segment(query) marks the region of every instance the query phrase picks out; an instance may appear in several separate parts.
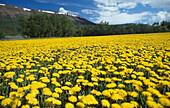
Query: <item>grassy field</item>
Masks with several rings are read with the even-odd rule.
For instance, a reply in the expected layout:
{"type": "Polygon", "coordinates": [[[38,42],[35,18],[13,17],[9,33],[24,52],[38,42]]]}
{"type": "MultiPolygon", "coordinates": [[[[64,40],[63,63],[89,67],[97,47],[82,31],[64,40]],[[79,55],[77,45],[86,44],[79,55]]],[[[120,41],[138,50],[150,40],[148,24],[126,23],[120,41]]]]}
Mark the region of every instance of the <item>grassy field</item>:
{"type": "Polygon", "coordinates": [[[158,33],[156,34],[143,34],[121,35],[108,36],[86,37],[59,38],[22,40],[4,41],[0,41],[0,107],[25,108],[33,108],[60,107],[71,108],[78,107],[82,108],[87,107],[106,108],[104,107],[113,108],[149,108],[147,107],[156,108],[170,107],[170,33],[158,33]]]}

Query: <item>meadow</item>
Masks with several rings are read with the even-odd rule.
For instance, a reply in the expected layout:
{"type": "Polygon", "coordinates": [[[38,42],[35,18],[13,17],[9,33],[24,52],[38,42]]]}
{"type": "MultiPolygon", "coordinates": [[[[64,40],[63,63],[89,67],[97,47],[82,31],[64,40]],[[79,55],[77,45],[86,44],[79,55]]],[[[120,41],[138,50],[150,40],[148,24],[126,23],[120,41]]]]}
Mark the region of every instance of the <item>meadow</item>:
{"type": "Polygon", "coordinates": [[[166,108],[170,107],[170,33],[157,33],[153,34],[141,34],[119,35],[106,36],[86,37],[53,38],[47,39],[16,40],[14,41],[0,41],[0,107],[3,108],[54,108],[87,108],[139,108],[166,108]]]}

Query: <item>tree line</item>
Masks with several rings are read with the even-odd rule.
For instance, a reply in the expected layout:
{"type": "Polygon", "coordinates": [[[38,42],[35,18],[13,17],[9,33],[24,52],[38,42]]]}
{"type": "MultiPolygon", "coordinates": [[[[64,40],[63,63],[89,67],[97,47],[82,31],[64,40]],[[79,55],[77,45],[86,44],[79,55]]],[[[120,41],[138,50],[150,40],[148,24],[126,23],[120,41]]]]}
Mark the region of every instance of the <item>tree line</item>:
{"type": "Polygon", "coordinates": [[[21,16],[20,21],[19,19],[20,29],[19,29],[23,35],[26,35],[32,37],[48,37],[50,36],[59,37],[74,36],[76,33],[76,28],[75,24],[71,21],[64,15],[51,15],[51,16],[44,14],[40,14],[36,15],[30,15],[30,17],[28,18],[21,16]]]}
{"type": "Polygon", "coordinates": [[[99,24],[95,26],[91,25],[82,26],[83,33],[85,33],[82,35],[88,35],[86,36],[91,35],[112,35],[129,34],[135,34],[148,33],[152,33],[169,32],[170,30],[170,22],[164,21],[163,20],[160,24],[157,22],[152,25],[146,24],[130,24],[114,25],[110,25],[106,22],[102,22],[99,24]]]}
{"type": "Polygon", "coordinates": [[[92,36],[107,35],[111,35],[130,34],[151,33],[168,32],[170,31],[170,22],[164,21],[160,22],[162,23],[155,22],[155,23],[151,25],[147,24],[131,24],[113,25],[109,25],[109,23],[105,22],[101,22],[100,24],[92,25],[82,25],[74,23],[65,15],[56,15],[38,14],[36,15],[31,15],[27,18],[23,16],[20,17],[18,21],[19,25],[18,29],[18,33],[28,36],[32,38],[39,37],[61,37],[80,36],[92,36]]]}
{"type": "Polygon", "coordinates": [[[5,16],[2,16],[0,13],[0,38],[3,38],[5,36],[11,36],[19,34],[18,27],[19,24],[18,19],[11,18],[9,15],[5,16]]]}

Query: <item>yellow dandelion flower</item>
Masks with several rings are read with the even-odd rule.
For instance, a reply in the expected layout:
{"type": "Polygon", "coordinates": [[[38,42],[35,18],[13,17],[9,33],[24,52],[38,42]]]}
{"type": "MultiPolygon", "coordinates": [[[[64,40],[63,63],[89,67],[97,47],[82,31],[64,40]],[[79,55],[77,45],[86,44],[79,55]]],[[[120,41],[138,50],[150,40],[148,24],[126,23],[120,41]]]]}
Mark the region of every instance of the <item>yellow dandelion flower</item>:
{"type": "Polygon", "coordinates": [[[23,82],[23,79],[21,78],[17,78],[17,82],[23,82]]]}
{"type": "Polygon", "coordinates": [[[18,89],[18,86],[13,82],[7,84],[10,85],[11,88],[14,89],[18,89]]]}
{"type": "Polygon", "coordinates": [[[128,96],[129,95],[133,97],[138,97],[138,93],[136,92],[128,92],[128,96]]]}
{"type": "Polygon", "coordinates": [[[53,101],[56,99],[52,97],[50,97],[46,99],[45,102],[49,104],[53,104],[53,101]]]}
{"type": "Polygon", "coordinates": [[[50,80],[46,77],[42,77],[41,76],[40,81],[46,83],[50,82],[50,80]]]}
{"type": "Polygon", "coordinates": [[[66,103],[65,106],[65,108],[74,108],[74,105],[71,103],[66,103]]]}
{"type": "Polygon", "coordinates": [[[70,82],[66,82],[65,85],[70,86],[73,84],[70,82]]]}
{"type": "Polygon", "coordinates": [[[94,105],[98,104],[98,102],[93,95],[86,95],[88,96],[84,96],[82,99],[82,102],[85,104],[90,105],[94,105]]]}
{"type": "Polygon", "coordinates": [[[53,102],[53,104],[60,105],[63,103],[59,100],[55,99],[53,102]]]}
{"type": "Polygon", "coordinates": [[[66,86],[62,86],[64,87],[61,87],[61,89],[66,90],[70,90],[70,87],[66,86]]]}
{"type": "Polygon", "coordinates": [[[30,106],[28,105],[22,105],[22,107],[20,108],[30,108],[30,106]]]}
{"type": "Polygon", "coordinates": [[[151,96],[152,94],[150,92],[144,91],[143,90],[142,95],[147,96],[151,96]]]}
{"type": "Polygon", "coordinates": [[[163,106],[170,107],[170,100],[167,98],[159,98],[158,102],[159,100],[159,104],[160,102],[163,106]]]}
{"type": "Polygon", "coordinates": [[[55,88],[55,92],[58,93],[62,93],[63,92],[61,88],[55,88]]]}
{"type": "Polygon", "coordinates": [[[31,76],[26,77],[26,79],[31,81],[35,80],[35,79],[34,75],[29,75],[31,76]]]}
{"type": "Polygon", "coordinates": [[[97,91],[96,95],[99,96],[103,94],[99,91],[97,91]]]}
{"type": "Polygon", "coordinates": [[[59,97],[59,94],[57,93],[52,93],[52,97],[57,98],[59,97]]]}
{"type": "Polygon", "coordinates": [[[22,74],[18,75],[22,78],[26,77],[22,74]]]}
{"type": "Polygon", "coordinates": [[[121,88],[125,88],[125,85],[123,84],[119,84],[118,87],[121,88]]]}
{"type": "Polygon", "coordinates": [[[94,77],[93,77],[91,79],[92,81],[96,81],[97,83],[98,79],[94,77]]]}
{"type": "Polygon", "coordinates": [[[131,77],[134,79],[136,79],[136,75],[132,74],[131,77]]]}
{"type": "Polygon", "coordinates": [[[101,101],[101,102],[104,107],[106,107],[110,108],[110,104],[108,100],[104,99],[101,101]]]}
{"type": "Polygon", "coordinates": [[[115,103],[113,104],[111,104],[111,108],[121,108],[121,106],[119,104],[115,103]]]}
{"type": "Polygon", "coordinates": [[[12,100],[10,98],[6,98],[2,100],[1,103],[2,106],[5,106],[10,104],[12,100]]]}
{"type": "Polygon", "coordinates": [[[149,96],[147,97],[147,101],[153,101],[154,100],[153,97],[149,96]]]}
{"type": "Polygon", "coordinates": [[[169,97],[170,97],[170,92],[166,92],[165,94],[169,97]]]}
{"type": "Polygon", "coordinates": [[[105,79],[103,78],[99,78],[100,81],[105,81],[105,79]]]}
{"type": "Polygon", "coordinates": [[[15,72],[6,72],[4,75],[5,78],[12,78],[15,74],[15,72]]]}
{"type": "Polygon", "coordinates": [[[30,98],[28,101],[29,104],[33,105],[37,105],[39,103],[37,99],[35,98],[30,98]]]}
{"type": "Polygon", "coordinates": [[[103,95],[107,97],[111,97],[111,94],[108,90],[104,90],[102,93],[103,95]]]}
{"type": "Polygon", "coordinates": [[[59,86],[61,86],[59,82],[54,82],[55,86],[61,87],[59,86]]]}
{"type": "Polygon", "coordinates": [[[98,86],[98,83],[97,82],[93,82],[93,85],[98,86]]]}
{"type": "Polygon", "coordinates": [[[106,87],[109,88],[113,88],[117,86],[116,83],[109,83],[111,84],[107,84],[106,87]]]}
{"type": "Polygon", "coordinates": [[[77,102],[76,105],[77,107],[84,108],[86,106],[81,102],[77,102]]]}
{"type": "Polygon", "coordinates": [[[105,78],[106,83],[107,82],[111,82],[111,79],[109,78],[105,78]]]}
{"type": "Polygon", "coordinates": [[[10,105],[11,105],[12,108],[15,108],[21,106],[21,101],[18,99],[16,99],[12,101],[10,105]]]}
{"type": "Polygon", "coordinates": [[[31,93],[29,93],[26,95],[26,99],[29,100],[36,97],[36,95],[31,93]]]}
{"type": "Polygon", "coordinates": [[[84,79],[84,76],[78,76],[79,79],[84,79]]]}
{"type": "Polygon", "coordinates": [[[131,105],[132,104],[134,108],[138,108],[139,104],[138,103],[134,101],[130,101],[131,105]]]}
{"type": "Polygon", "coordinates": [[[146,103],[149,107],[154,108],[156,108],[158,106],[156,102],[152,101],[146,101],[146,103]]]}
{"type": "Polygon", "coordinates": [[[20,93],[24,91],[24,88],[23,87],[19,87],[17,90],[17,93],[20,93]]]}
{"type": "Polygon", "coordinates": [[[48,88],[43,88],[43,94],[49,96],[52,94],[51,90],[48,88]]]}
{"type": "Polygon", "coordinates": [[[141,65],[137,65],[137,67],[135,68],[141,69],[145,69],[145,66],[141,65]]]}
{"type": "Polygon", "coordinates": [[[35,95],[39,94],[39,90],[35,89],[32,89],[31,92],[33,94],[37,94],[35,95]]]}
{"type": "Polygon", "coordinates": [[[52,76],[54,76],[58,78],[61,76],[57,73],[53,73],[52,76]]]}
{"type": "Polygon", "coordinates": [[[15,99],[17,96],[17,92],[11,92],[10,91],[9,96],[11,99],[15,99]]]}
{"type": "Polygon", "coordinates": [[[0,100],[4,99],[5,97],[4,96],[0,96],[0,100]]]}
{"type": "Polygon", "coordinates": [[[77,97],[73,96],[71,96],[67,99],[71,102],[77,102],[77,97]]]}
{"type": "Polygon", "coordinates": [[[121,104],[121,108],[133,108],[133,105],[131,103],[125,102],[121,104]]]}

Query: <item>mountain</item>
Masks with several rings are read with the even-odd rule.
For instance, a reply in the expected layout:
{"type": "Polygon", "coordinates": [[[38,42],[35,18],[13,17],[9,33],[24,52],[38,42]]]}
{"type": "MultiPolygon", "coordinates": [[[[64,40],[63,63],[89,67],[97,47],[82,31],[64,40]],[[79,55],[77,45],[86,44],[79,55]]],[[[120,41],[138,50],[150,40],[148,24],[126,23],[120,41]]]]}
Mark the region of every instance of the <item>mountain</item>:
{"type": "Polygon", "coordinates": [[[96,25],[96,24],[87,20],[86,19],[76,15],[64,13],[58,12],[59,11],[43,10],[31,9],[15,6],[4,4],[0,4],[0,36],[2,33],[3,32],[7,33],[7,35],[15,35],[19,32],[18,31],[17,29],[19,24],[18,25],[18,20],[20,17],[20,16],[24,15],[25,17],[29,17],[31,15],[39,14],[41,13],[50,15],[57,14],[64,15],[68,17],[71,21],[77,25],[96,25]]]}
{"type": "Polygon", "coordinates": [[[9,5],[5,4],[0,4],[0,16],[3,17],[9,16],[14,19],[19,17],[19,16],[23,15],[27,17],[28,17],[32,14],[41,14],[39,13],[50,14],[48,15],[53,14],[58,14],[65,15],[76,24],[89,25],[95,25],[95,23],[89,21],[84,18],[80,17],[76,15],[71,14],[67,14],[56,11],[46,10],[42,10],[32,9],[24,8],[16,6],[9,5]]]}

